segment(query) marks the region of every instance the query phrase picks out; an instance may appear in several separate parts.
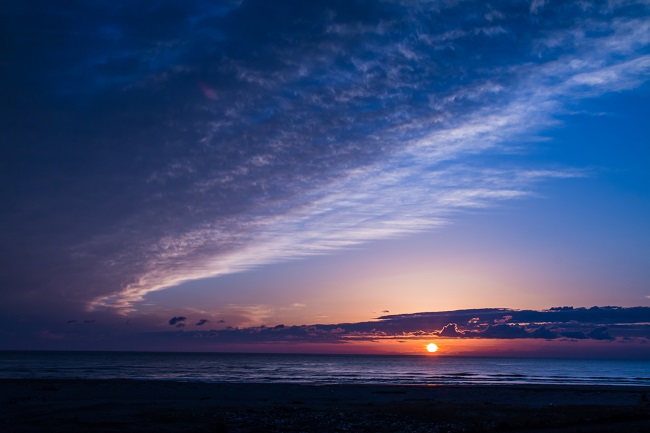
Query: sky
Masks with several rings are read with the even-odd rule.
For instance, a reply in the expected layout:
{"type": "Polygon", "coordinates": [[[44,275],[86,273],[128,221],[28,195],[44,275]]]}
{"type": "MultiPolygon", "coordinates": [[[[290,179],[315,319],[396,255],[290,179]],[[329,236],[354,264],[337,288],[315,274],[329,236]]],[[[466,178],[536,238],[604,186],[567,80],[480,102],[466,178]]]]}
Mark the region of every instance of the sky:
{"type": "Polygon", "coordinates": [[[646,0],[575,1],[532,0],[240,1],[41,1],[0,4],[0,123],[0,349],[105,350],[166,350],[420,354],[426,343],[437,342],[442,355],[650,356],[650,23],[650,3],[646,0]]]}

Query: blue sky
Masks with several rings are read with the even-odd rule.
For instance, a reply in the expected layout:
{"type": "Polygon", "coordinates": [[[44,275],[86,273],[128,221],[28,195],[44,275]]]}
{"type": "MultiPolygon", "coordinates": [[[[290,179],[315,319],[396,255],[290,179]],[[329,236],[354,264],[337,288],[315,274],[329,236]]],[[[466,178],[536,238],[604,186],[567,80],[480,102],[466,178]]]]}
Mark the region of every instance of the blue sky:
{"type": "Polygon", "coordinates": [[[7,56],[2,79],[3,220],[1,285],[6,337],[41,344],[43,334],[65,342],[97,331],[69,331],[68,323],[104,324],[102,335],[118,335],[125,319],[140,332],[169,331],[168,318],[196,316],[219,328],[367,321],[384,314],[494,307],[541,310],[560,305],[649,306],[650,259],[644,249],[650,240],[649,203],[650,6],[644,1],[575,2],[533,1],[204,2],[198,1],[137,4],[94,1],[76,5],[41,2],[2,5],[7,56]]]}

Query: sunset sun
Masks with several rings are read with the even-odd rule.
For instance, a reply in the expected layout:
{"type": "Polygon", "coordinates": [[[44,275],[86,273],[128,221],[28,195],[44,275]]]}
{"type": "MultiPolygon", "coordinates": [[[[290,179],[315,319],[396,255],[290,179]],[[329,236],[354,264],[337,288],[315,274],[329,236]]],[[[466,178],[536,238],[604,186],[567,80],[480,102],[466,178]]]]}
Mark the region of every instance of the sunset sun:
{"type": "Polygon", "coordinates": [[[436,352],[438,351],[438,347],[436,344],[432,343],[431,343],[426,346],[427,351],[431,353],[436,352]]]}

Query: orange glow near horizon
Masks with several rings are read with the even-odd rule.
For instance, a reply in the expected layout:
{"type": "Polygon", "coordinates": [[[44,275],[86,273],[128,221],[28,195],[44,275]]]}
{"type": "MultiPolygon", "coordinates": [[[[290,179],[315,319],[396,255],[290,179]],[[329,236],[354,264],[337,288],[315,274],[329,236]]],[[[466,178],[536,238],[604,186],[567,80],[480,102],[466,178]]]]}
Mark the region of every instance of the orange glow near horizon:
{"type": "MultiPolygon", "coordinates": [[[[364,353],[373,354],[431,356],[433,358],[452,356],[476,356],[483,357],[487,356],[550,357],[584,357],[586,352],[595,357],[611,357],[614,351],[619,357],[632,356],[638,356],[641,350],[647,350],[646,344],[642,342],[622,344],[616,341],[570,340],[514,339],[478,339],[456,338],[438,338],[434,340],[438,350],[434,353],[428,351],[428,346],[432,340],[430,336],[428,339],[400,339],[388,338],[369,341],[351,341],[343,345],[347,353],[364,353]]],[[[343,349],[339,346],[336,351],[343,349]]]]}
{"type": "Polygon", "coordinates": [[[647,343],[643,342],[621,344],[616,341],[515,339],[478,339],[456,338],[438,338],[429,336],[428,338],[377,338],[372,340],[360,339],[351,339],[339,344],[325,343],[302,343],[288,344],[282,342],[254,344],[235,344],[224,346],[216,346],[212,350],[228,352],[285,353],[357,354],[392,355],[409,355],[430,357],[432,361],[437,358],[453,356],[507,356],[538,357],[542,355],[546,357],[584,357],[586,353],[596,357],[611,357],[614,352],[619,357],[636,357],[642,351],[647,351],[647,343]],[[436,344],[437,352],[428,352],[428,344],[436,344]]]}

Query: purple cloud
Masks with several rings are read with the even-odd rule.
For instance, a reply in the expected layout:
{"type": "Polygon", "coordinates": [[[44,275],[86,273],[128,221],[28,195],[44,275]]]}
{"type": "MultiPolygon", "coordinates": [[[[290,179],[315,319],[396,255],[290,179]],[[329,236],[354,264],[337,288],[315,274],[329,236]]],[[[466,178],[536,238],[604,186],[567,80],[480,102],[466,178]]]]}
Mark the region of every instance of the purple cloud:
{"type": "Polygon", "coordinates": [[[187,320],[187,318],[182,316],[178,316],[177,318],[176,316],[169,319],[169,324],[171,325],[175,325],[186,320],[187,320]]]}

